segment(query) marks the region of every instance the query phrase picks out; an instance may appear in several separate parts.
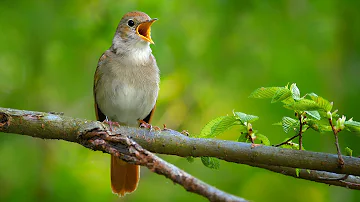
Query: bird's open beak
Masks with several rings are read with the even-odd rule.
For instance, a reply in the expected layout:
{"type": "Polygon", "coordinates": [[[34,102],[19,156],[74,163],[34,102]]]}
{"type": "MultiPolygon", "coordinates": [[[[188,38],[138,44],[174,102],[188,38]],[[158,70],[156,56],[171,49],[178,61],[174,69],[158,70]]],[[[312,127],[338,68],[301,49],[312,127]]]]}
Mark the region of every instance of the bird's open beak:
{"type": "Polygon", "coordinates": [[[154,43],[151,38],[151,25],[158,19],[156,18],[149,20],[142,23],[138,25],[136,29],[136,33],[144,40],[150,42],[151,44],[155,44],[154,43]]]}

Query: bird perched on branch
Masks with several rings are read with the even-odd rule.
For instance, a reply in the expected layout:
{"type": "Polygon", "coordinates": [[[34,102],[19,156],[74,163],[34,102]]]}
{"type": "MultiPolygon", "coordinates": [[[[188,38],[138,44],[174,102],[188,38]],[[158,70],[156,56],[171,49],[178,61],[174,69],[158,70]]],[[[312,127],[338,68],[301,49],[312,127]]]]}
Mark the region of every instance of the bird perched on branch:
{"type": "MultiPolygon", "coordinates": [[[[136,11],[125,14],[119,23],[114,36],[111,47],[103,53],[99,60],[94,78],[94,88],[95,108],[97,120],[102,121],[109,121],[111,129],[111,122],[117,122],[121,125],[125,125],[134,127],[138,127],[140,122],[150,123],[151,118],[154,111],[159,89],[159,84],[160,80],[158,67],[149,44],[155,44],[151,38],[151,25],[158,19],[152,19],[146,14],[142,12],[136,11]]],[[[114,156],[111,156],[111,183],[112,191],[120,196],[123,196],[136,190],[140,176],[140,167],[137,165],[129,164],[114,156]]]]}

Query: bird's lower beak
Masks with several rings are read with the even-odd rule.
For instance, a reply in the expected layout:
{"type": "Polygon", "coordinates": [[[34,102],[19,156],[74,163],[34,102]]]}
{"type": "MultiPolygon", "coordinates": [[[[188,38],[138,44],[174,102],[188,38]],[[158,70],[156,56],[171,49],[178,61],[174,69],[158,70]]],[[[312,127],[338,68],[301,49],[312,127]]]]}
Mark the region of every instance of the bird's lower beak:
{"type": "Polygon", "coordinates": [[[157,19],[155,18],[150,20],[149,20],[142,23],[138,25],[136,29],[136,33],[144,40],[150,42],[151,44],[155,44],[154,43],[151,38],[151,26],[157,19]]]}

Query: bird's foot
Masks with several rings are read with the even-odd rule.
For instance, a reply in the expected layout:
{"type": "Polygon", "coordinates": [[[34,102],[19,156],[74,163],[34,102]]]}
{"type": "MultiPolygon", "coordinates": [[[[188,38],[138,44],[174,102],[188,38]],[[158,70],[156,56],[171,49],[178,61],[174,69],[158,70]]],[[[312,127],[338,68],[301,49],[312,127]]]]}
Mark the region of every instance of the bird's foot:
{"type": "Polygon", "coordinates": [[[139,120],[140,126],[140,128],[147,128],[151,130],[153,128],[152,125],[142,120],[139,120]]]}
{"type": "Polygon", "coordinates": [[[150,130],[150,131],[155,130],[160,131],[158,130],[162,131],[161,130],[160,128],[156,126],[152,126],[152,125],[142,120],[139,120],[140,126],[140,128],[146,128],[150,130]]]}
{"type": "Polygon", "coordinates": [[[109,129],[112,133],[113,129],[112,126],[114,125],[118,127],[120,127],[120,124],[118,122],[114,122],[107,119],[102,122],[109,125],[109,129]]]}

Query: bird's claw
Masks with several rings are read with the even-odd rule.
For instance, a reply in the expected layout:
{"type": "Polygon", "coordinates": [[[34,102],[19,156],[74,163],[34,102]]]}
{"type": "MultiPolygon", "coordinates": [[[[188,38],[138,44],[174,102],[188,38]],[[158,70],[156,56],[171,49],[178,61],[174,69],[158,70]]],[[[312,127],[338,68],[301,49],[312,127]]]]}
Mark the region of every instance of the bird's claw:
{"type": "Polygon", "coordinates": [[[160,131],[162,130],[157,126],[153,126],[150,124],[142,120],[139,120],[140,124],[140,128],[146,128],[150,130],[151,131],[153,130],[160,131]]]}
{"type": "Polygon", "coordinates": [[[151,130],[152,129],[152,125],[142,120],[139,120],[140,126],[140,128],[147,128],[151,130]]]}
{"type": "Polygon", "coordinates": [[[120,127],[120,124],[118,122],[114,122],[109,120],[105,120],[102,122],[109,125],[109,129],[112,133],[113,129],[112,126],[114,125],[118,127],[120,127]]]}

